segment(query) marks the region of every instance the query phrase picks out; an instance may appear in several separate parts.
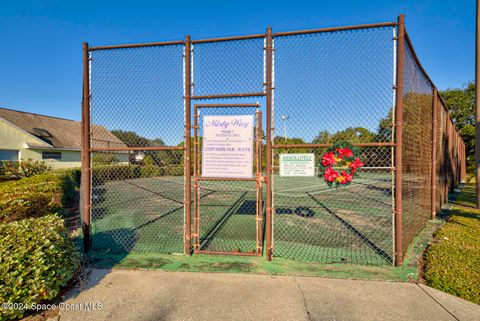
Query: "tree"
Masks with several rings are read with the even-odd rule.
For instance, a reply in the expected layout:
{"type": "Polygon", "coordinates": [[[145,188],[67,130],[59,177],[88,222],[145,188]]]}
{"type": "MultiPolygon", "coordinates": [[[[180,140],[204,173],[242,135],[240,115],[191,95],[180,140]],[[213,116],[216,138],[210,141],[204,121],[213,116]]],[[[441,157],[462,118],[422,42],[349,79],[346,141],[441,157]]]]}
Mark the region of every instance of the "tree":
{"type": "Polygon", "coordinates": [[[129,147],[151,147],[152,145],[150,140],[144,137],[143,137],[132,131],[116,130],[112,130],[111,132],[126,145],[129,147]]]}
{"type": "Polygon", "coordinates": [[[473,171],[475,167],[474,150],[475,152],[475,85],[473,80],[462,87],[458,88],[448,89],[440,93],[445,101],[453,119],[460,131],[460,133],[465,142],[467,158],[467,167],[469,171],[473,171]]]}
{"type": "Polygon", "coordinates": [[[350,127],[331,135],[328,131],[321,131],[314,139],[311,143],[318,144],[334,144],[338,142],[345,141],[352,143],[361,143],[372,142],[375,138],[375,134],[365,128],[361,127],[350,127]]]}
{"type": "MultiPolygon", "coordinates": [[[[161,151],[144,151],[145,155],[147,156],[143,162],[145,164],[149,165],[153,165],[165,167],[177,165],[181,164],[182,162],[181,156],[182,152],[181,151],[163,150],[161,151]]],[[[110,131],[119,139],[125,144],[129,147],[158,147],[165,146],[164,141],[160,138],[149,139],[141,136],[136,133],[132,131],[116,130],[110,131]]],[[[134,160],[135,154],[132,154],[131,157],[132,157],[131,162],[137,162],[134,160]]]]}

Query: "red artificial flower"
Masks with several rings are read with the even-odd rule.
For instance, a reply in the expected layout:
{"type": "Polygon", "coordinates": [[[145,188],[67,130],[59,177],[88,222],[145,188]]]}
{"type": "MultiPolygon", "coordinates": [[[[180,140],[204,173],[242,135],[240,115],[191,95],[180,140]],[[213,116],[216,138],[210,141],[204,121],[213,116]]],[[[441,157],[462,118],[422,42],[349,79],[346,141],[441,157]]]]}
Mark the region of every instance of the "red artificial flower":
{"type": "Polygon", "coordinates": [[[334,165],[336,161],[335,160],[335,156],[333,152],[327,152],[322,158],[322,165],[325,166],[334,165]]]}
{"type": "Polygon", "coordinates": [[[337,148],[338,154],[339,152],[340,157],[353,157],[354,155],[353,156],[353,151],[351,149],[347,148],[339,148],[338,150],[337,148]]]}
{"type": "Polygon", "coordinates": [[[336,181],[343,185],[346,184],[346,177],[342,175],[341,175],[337,177],[336,181]]]}
{"type": "Polygon", "coordinates": [[[357,169],[364,166],[365,165],[358,157],[354,160],[356,161],[351,162],[349,166],[351,169],[351,173],[354,173],[356,170],[357,169]]]}
{"type": "Polygon", "coordinates": [[[330,166],[325,170],[324,175],[324,179],[329,182],[333,182],[337,179],[338,175],[338,173],[330,166]]]}
{"type": "Polygon", "coordinates": [[[365,164],[357,157],[354,162],[356,164],[356,168],[359,168],[364,166],[365,164]]]}
{"type": "Polygon", "coordinates": [[[352,182],[353,174],[349,174],[345,172],[347,171],[342,171],[342,176],[346,177],[345,178],[345,184],[351,182],[352,182]]]}

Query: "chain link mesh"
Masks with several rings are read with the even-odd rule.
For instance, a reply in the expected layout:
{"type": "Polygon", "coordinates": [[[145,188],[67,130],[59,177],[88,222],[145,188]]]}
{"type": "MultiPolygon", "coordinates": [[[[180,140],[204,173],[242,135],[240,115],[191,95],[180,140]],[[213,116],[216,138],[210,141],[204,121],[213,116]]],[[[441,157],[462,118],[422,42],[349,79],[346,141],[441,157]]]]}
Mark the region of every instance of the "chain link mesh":
{"type": "MultiPolygon", "coordinates": [[[[393,247],[392,236],[392,192],[391,149],[386,147],[368,147],[361,150],[360,156],[366,164],[352,184],[346,187],[336,189],[327,187],[320,176],[308,177],[280,177],[276,169],[274,176],[275,231],[274,240],[275,255],[303,261],[324,262],[341,262],[359,264],[380,264],[391,263],[393,247]]],[[[298,148],[276,150],[274,162],[278,164],[279,155],[285,153],[313,153],[318,161],[326,151],[322,148],[298,148]]]]}
{"type": "Polygon", "coordinates": [[[210,95],[251,93],[263,93],[264,62],[264,38],[252,39],[204,43],[194,44],[193,49],[194,64],[193,69],[194,80],[193,91],[193,95],[197,96],[210,95]]]}
{"type": "Polygon", "coordinates": [[[273,163],[274,171],[274,255],[303,261],[360,263],[365,264],[391,264],[393,251],[392,230],[392,147],[366,147],[361,149],[361,158],[366,166],[352,184],[344,188],[329,188],[317,174],[313,177],[280,177],[278,171],[280,153],[314,153],[317,167],[327,148],[300,148],[304,144],[322,144],[329,145],[339,142],[359,143],[392,142],[393,79],[394,57],[393,27],[376,28],[276,37],[274,41],[275,79],[274,121],[275,127],[273,140],[275,145],[286,145],[293,144],[297,147],[274,149],[273,163]]]}
{"type": "Polygon", "coordinates": [[[276,37],[274,41],[275,107],[275,137],[284,135],[284,121],[281,116],[289,116],[286,121],[288,138],[302,138],[304,143],[328,143],[333,139],[340,139],[354,142],[391,141],[391,126],[380,126],[383,120],[389,117],[393,104],[393,44],[393,27],[376,28],[276,37]]]}
{"type": "Polygon", "coordinates": [[[446,130],[447,120],[447,112],[445,107],[442,101],[439,101],[437,109],[438,110],[437,125],[437,153],[436,151],[437,159],[437,183],[437,199],[436,209],[439,210],[444,203],[446,203],[448,196],[448,174],[451,164],[448,159],[449,155],[448,146],[448,138],[446,130]]]}
{"type": "MultiPolygon", "coordinates": [[[[273,35],[273,82],[272,133],[262,132],[261,161],[255,158],[252,171],[266,173],[266,139],[272,139],[272,191],[274,256],[297,260],[328,263],[339,262],[376,265],[394,263],[394,144],[396,63],[399,58],[404,62],[403,89],[403,246],[404,252],[431,215],[432,125],[433,87],[406,41],[404,57],[396,57],[397,27],[391,25],[324,32],[273,35]],[[359,145],[360,158],[365,164],[351,185],[343,188],[328,188],[317,169],[313,177],[280,177],[280,154],[313,153],[317,168],[328,146],[338,142],[346,142],[359,145]]],[[[118,252],[135,251],[174,253],[183,251],[185,182],[184,177],[184,99],[185,45],[168,45],[90,50],[91,127],[92,169],[92,243],[94,249],[118,252]]],[[[199,215],[193,234],[197,239],[198,251],[252,253],[262,250],[266,194],[265,184],[258,190],[255,181],[199,180],[196,187],[199,215]]],[[[266,58],[265,37],[254,37],[234,40],[192,42],[192,94],[194,103],[227,103],[229,98],[220,96],[236,95],[235,104],[260,102],[263,115],[262,128],[266,129],[266,58]]],[[[447,201],[448,194],[465,175],[465,147],[440,98],[438,104],[436,153],[437,157],[436,181],[437,209],[447,201]]],[[[203,108],[200,115],[255,115],[256,108],[203,108]]],[[[199,117],[199,141],[192,143],[192,159],[197,146],[198,161],[201,165],[202,125],[199,117]]]]}
{"type": "Polygon", "coordinates": [[[404,66],[403,85],[403,142],[402,147],[403,161],[402,176],[403,230],[403,249],[405,252],[413,238],[424,226],[431,216],[431,208],[430,204],[431,194],[432,142],[433,88],[428,79],[416,62],[410,47],[405,41],[405,56],[398,59],[403,59],[404,66]]]}
{"type": "MultiPolygon", "coordinates": [[[[257,186],[255,181],[234,181],[226,179],[217,181],[197,180],[198,190],[197,198],[198,222],[199,226],[198,250],[229,253],[257,253],[257,246],[261,241],[263,226],[263,207],[257,196],[257,186]]],[[[198,132],[196,145],[197,151],[196,156],[198,160],[198,177],[202,176],[202,144],[204,135],[203,128],[203,116],[249,115],[256,116],[257,108],[253,107],[219,107],[199,109],[197,116],[198,122],[198,132]]],[[[253,156],[252,179],[257,169],[258,154],[257,137],[258,118],[254,122],[254,141],[252,145],[254,149],[253,156]]]]}
{"type": "Polygon", "coordinates": [[[108,150],[92,152],[92,249],[114,252],[137,251],[144,252],[183,253],[184,217],[184,158],[182,149],[151,150],[168,146],[183,147],[184,125],[183,90],[183,45],[172,45],[135,48],[127,48],[91,51],[91,148],[108,150]]]}
{"type": "Polygon", "coordinates": [[[92,147],[107,147],[110,140],[115,142],[109,147],[117,147],[118,141],[111,133],[117,131],[127,132],[122,135],[122,142],[129,147],[145,147],[153,145],[160,145],[176,146],[183,141],[184,132],[183,81],[183,61],[184,45],[171,45],[134,48],[126,48],[106,50],[96,50],[91,52],[91,99],[92,147]],[[164,126],[169,124],[176,124],[176,126],[164,126]],[[137,135],[127,135],[132,132],[137,135]],[[147,140],[157,140],[153,142],[147,140]]]}

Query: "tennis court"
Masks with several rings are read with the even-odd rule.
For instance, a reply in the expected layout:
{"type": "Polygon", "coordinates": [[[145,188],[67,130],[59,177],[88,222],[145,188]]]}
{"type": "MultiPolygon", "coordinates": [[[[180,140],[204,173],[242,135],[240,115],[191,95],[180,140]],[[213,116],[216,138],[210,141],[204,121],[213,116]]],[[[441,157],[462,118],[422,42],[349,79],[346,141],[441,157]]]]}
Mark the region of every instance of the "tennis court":
{"type": "MultiPolygon", "coordinates": [[[[392,216],[386,216],[392,204],[390,173],[366,169],[350,186],[332,190],[318,177],[285,177],[275,176],[274,195],[275,208],[274,215],[274,247],[276,256],[304,261],[325,262],[344,262],[370,264],[392,263],[392,216]]],[[[161,176],[108,182],[93,189],[93,243],[95,249],[122,252],[128,251],[170,253],[183,253],[184,215],[183,197],[184,193],[184,178],[180,176],[161,176]]],[[[248,253],[255,250],[257,233],[256,226],[256,191],[254,182],[204,181],[201,185],[201,250],[220,252],[231,252],[248,253]]]]}
{"type": "Polygon", "coordinates": [[[139,252],[196,255],[208,254],[263,255],[268,260],[278,257],[307,262],[402,265],[404,255],[415,237],[448,199],[448,195],[465,175],[465,146],[435,86],[421,65],[405,28],[404,17],[399,15],[397,22],[286,32],[266,28],[265,33],[227,38],[193,39],[188,36],[182,40],[141,44],[83,47],[84,70],[82,114],[82,160],[84,248],[118,253],[139,252]],[[342,158],[339,151],[346,148],[353,155],[342,158]]]}

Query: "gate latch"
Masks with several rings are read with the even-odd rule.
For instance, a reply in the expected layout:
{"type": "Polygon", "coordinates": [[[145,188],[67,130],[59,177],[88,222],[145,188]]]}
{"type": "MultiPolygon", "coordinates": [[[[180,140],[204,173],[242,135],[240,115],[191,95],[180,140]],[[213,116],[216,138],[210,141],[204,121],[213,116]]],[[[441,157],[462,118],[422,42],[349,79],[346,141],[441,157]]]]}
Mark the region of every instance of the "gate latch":
{"type": "Polygon", "coordinates": [[[257,187],[261,187],[263,183],[264,182],[268,183],[267,181],[267,177],[262,175],[262,173],[256,173],[256,185],[257,187]]]}

